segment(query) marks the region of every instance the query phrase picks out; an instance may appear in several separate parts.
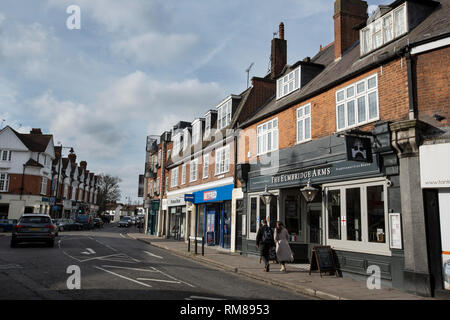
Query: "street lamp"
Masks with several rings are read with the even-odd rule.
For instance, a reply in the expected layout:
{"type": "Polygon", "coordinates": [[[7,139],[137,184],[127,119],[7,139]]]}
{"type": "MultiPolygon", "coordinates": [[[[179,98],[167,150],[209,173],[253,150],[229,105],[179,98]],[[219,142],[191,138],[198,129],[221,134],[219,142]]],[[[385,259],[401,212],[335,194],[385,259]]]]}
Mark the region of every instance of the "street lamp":
{"type": "Polygon", "coordinates": [[[273,194],[269,192],[268,192],[267,188],[267,184],[265,187],[265,191],[262,195],[262,196],[264,200],[263,200],[266,205],[270,204],[271,200],[277,196],[273,194]]]}
{"type": "Polygon", "coordinates": [[[310,184],[310,180],[308,180],[307,184],[308,185],[301,189],[300,190],[307,202],[309,202],[313,201],[319,190],[318,189],[311,186],[310,184]]]}

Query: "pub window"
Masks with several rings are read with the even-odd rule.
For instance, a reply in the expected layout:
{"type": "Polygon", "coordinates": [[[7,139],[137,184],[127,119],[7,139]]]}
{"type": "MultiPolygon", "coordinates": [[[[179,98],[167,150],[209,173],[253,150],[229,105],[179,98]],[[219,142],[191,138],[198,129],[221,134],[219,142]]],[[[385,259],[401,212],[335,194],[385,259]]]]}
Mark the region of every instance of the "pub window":
{"type": "Polygon", "coordinates": [[[329,186],[327,193],[327,227],[328,243],[334,247],[340,249],[346,249],[351,251],[375,253],[376,254],[389,254],[389,246],[386,232],[387,228],[387,187],[385,182],[380,179],[374,179],[374,182],[356,183],[349,183],[342,186],[329,186]]]}
{"type": "Polygon", "coordinates": [[[288,230],[289,234],[295,235],[299,235],[300,234],[300,230],[302,230],[301,221],[301,217],[297,214],[298,202],[298,198],[295,196],[287,196],[285,202],[285,215],[286,229],[288,230]]]}
{"type": "Polygon", "coordinates": [[[307,104],[307,105],[301,107],[297,109],[297,143],[307,141],[311,139],[311,104],[307,104]]]}
{"type": "Polygon", "coordinates": [[[257,198],[252,197],[250,202],[250,232],[252,233],[256,233],[257,229],[256,215],[257,211],[257,198]]]}
{"type": "Polygon", "coordinates": [[[274,151],[278,149],[278,118],[274,119],[262,124],[257,127],[257,154],[260,155],[269,152],[274,151]]]}
{"type": "MultiPolygon", "coordinates": [[[[261,221],[266,220],[267,216],[267,208],[264,202],[263,197],[260,197],[259,214],[259,220],[261,224],[261,221]]],[[[259,225],[258,228],[259,230],[259,227],[262,225],[259,225]]]]}

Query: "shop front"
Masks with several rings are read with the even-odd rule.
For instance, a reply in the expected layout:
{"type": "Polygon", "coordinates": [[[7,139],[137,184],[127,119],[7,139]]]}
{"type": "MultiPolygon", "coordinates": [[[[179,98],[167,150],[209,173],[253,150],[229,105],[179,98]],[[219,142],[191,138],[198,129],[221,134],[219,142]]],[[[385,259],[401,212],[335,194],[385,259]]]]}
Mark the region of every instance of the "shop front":
{"type": "Polygon", "coordinates": [[[211,246],[215,246],[227,249],[231,249],[231,231],[232,221],[231,202],[234,185],[232,184],[215,188],[194,192],[194,202],[198,219],[197,234],[200,234],[198,230],[202,230],[206,245],[211,246]]]}
{"type": "Polygon", "coordinates": [[[148,211],[148,219],[147,230],[147,234],[156,235],[157,231],[158,219],[158,214],[160,202],[160,200],[156,199],[158,200],[150,200],[148,211]]]}
{"type": "Polygon", "coordinates": [[[168,198],[168,206],[169,216],[168,225],[169,237],[178,240],[184,240],[186,236],[185,231],[186,233],[186,204],[183,197],[175,197],[173,198],[168,198]]]}
{"type": "Polygon", "coordinates": [[[450,154],[450,143],[440,143],[440,144],[421,145],[419,149],[420,155],[420,171],[421,185],[424,194],[425,214],[427,218],[429,251],[429,259],[430,269],[434,283],[432,284],[436,291],[446,290],[447,297],[450,292],[450,168],[449,164],[450,154]]]}
{"type": "Polygon", "coordinates": [[[348,156],[347,139],[331,136],[306,144],[279,151],[279,161],[276,167],[266,168],[259,164],[251,165],[248,172],[244,209],[247,213],[247,225],[242,228],[246,235],[242,247],[243,253],[255,255],[259,253],[256,247],[256,236],[262,219],[266,220],[273,229],[277,220],[283,222],[290,235],[289,243],[294,254],[295,263],[310,263],[313,247],[321,245],[331,246],[336,254],[338,267],[341,272],[350,275],[354,278],[366,279],[368,266],[373,265],[380,267],[382,282],[387,286],[402,287],[403,282],[402,267],[404,259],[401,230],[395,232],[396,241],[401,245],[391,245],[389,220],[391,212],[401,218],[401,208],[399,197],[398,161],[390,146],[390,140],[384,125],[377,139],[379,146],[367,152],[367,158],[353,159],[348,156]],[[306,187],[314,189],[314,197],[308,197],[304,192],[306,187]]]}

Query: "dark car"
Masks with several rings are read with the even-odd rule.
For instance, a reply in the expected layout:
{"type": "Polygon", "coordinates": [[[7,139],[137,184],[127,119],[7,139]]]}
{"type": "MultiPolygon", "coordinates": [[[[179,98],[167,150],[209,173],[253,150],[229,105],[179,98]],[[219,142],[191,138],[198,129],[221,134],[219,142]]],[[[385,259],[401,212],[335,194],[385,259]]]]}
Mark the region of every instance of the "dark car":
{"type": "Polygon", "coordinates": [[[59,219],[57,222],[57,226],[58,224],[59,231],[63,231],[80,230],[84,227],[83,226],[81,223],[76,222],[72,219],[59,219]]]}
{"type": "Polygon", "coordinates": [[[16,247],[18,243],[23,242],[43,242],[47,243],[50,247],[54,247],[54,242],[57,232],[56,228],[52,221],[51,217],[49,215],[41,214],[29,214],[21,217],[18,222],[14,227],[12,231],[11,243],[11,247],[16,247]]]}
{"type": "Polygon", "coordinates": [[[127,216],[123,216],[122,218],[121,216],[119,223],[118,222],[118,227],[129,227],[131,224],[131,217],[127,216]]]}
{"type": "Polygon", "coordinates": [[[88,230],[90,230],[94,228],[94,226],[93,217],[89,214],[79,214],[76,218],[76,222],[80,223],[81,224],[83,229],[88,230]]]}
{"type": "Polygon", "coordinates": [[[0,232],[7,232],[12,231],[12,230],[14,226],[17,222],[17,219],[0,219],[0,232]]]}
{"type": "Polygon", "coordinates": [[[99,228],[103,228],[104,223],[102,219],[98,218],[95,218],[93,219],[94,227],[99,228]]]}

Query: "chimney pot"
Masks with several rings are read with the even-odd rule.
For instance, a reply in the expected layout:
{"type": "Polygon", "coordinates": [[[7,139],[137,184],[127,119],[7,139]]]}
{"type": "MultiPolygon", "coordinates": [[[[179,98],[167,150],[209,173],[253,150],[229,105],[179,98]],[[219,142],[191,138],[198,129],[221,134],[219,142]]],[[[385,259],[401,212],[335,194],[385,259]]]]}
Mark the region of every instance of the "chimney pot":
{"type": "Polygon", "coordinates": [[[284,24],[282,21],[279,26],[279,38],[283,40],[284,40],[284,24]]]}
{"type": "Polygon", "coordinates": [[[31,129],[30,134],[41,134],[42,136],[42,132],[40,128],[32,128],[32,131],[31,129]]]}

